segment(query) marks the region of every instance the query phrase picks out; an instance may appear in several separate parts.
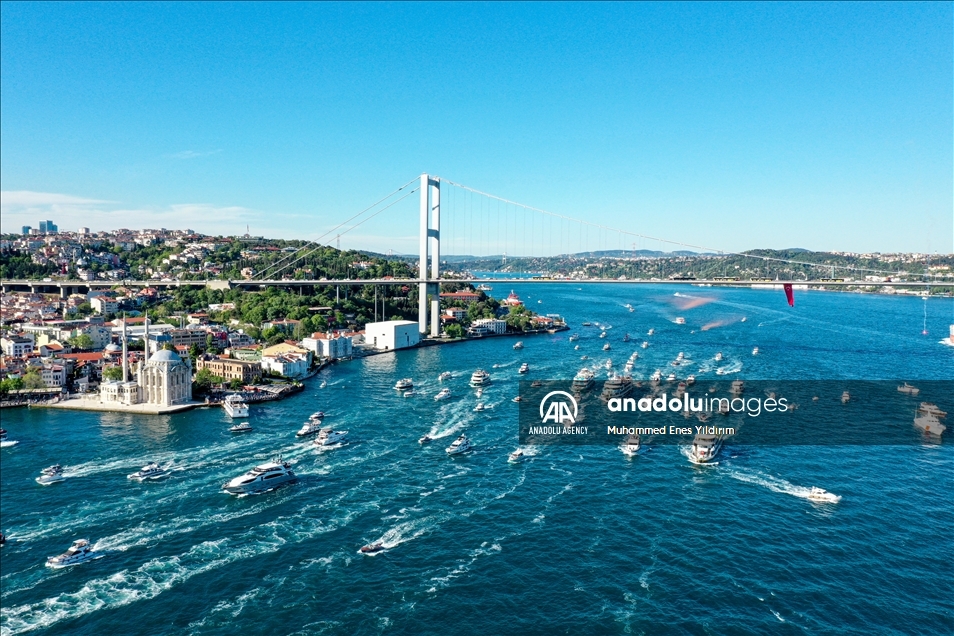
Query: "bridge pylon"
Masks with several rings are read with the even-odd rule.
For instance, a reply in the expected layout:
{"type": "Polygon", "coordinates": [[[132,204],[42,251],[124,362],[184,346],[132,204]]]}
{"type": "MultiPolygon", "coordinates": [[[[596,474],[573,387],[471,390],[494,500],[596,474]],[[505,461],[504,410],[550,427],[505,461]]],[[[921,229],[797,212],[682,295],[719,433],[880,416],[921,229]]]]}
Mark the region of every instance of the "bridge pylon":
{"type": "Polygon", "coordinates": [[[440,337],[440,299],[439,295],[440,261],[440,180],[425,173],[420,176],[420,258],[419,264],[420,278],[423,282],[419,283],[419,331],[422,335],[428,333],[428,317],[430,317],[430,337],[440,337]],[[430,269],[428,272],[428,260],[430,256],[430,269]]]}

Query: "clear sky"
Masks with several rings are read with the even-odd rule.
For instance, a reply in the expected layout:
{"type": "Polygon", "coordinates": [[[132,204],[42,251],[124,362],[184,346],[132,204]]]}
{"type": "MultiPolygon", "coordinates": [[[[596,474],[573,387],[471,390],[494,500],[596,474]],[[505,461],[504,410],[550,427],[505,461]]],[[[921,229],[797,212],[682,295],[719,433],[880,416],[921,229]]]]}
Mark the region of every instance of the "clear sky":
{"type": "MultiPolygon", "coordinates": [[[[0,8],[0,170],[3,231],[49,218],[64,228],[185,227],[216,234],[244,233],[312,239],[424,171],[537,207],[644,233],[727,250],[764,247],[864,251],[954,251],[954,19],[951,2],[923,4],[687,4],[378,4],[75,4],[3,2],[0,8]]],[[[416,205],[412,197],[346,236],[341,245],[415,253],[416,205]]],[[[504,249],[489,238],[466,246],[471,253],[504,249]]]]}

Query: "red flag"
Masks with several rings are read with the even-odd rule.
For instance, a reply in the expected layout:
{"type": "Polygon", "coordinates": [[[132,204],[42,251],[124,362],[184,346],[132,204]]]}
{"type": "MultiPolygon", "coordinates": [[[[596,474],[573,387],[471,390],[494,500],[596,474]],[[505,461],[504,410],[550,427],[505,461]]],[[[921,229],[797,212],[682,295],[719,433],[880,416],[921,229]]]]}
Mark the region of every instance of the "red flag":
{"type": "Polygon", "coordinates": [[[786,296],[789,306],[794,307],[794,297],[792,284],[788,283],[783,285],[786,296]]]}

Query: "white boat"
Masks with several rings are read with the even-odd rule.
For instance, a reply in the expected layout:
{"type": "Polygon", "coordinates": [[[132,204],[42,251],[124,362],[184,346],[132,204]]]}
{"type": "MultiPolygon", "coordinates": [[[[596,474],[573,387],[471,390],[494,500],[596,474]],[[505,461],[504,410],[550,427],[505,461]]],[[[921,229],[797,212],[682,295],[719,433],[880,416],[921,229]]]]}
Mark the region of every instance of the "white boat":
{"type": "Polygon", "coordinates": [[[946,417],[947,413],[939,408],[936,404],[928,402],[921,402],[918,409],[919,414],[932,415],[938,418],[942,418],[946,417]]]}
{"type": "Polygon", "coordinates": [[[230,432],[235,433],[245,433],[253,431],[252,426],[247,422],[239,422],[241,423],[229,427],[230,432]]]}
{"type": "Polygon", "coordinates": [[[918,388],[911,385],[905,382],[903,384],[897,387],[898,392],[904,393],[909,395],[916,396],[918,395],[920,391],[918,388]]]}
{"type": "Polygon", "coordinates": [[[478,387],[475,392],[475,395],[478,399],[482,397],[483,395],[483,388],[478,387]]]}
{"type": "Polygon", "coordinates": [[[281,485],[295,481],[297,477],[291,469],[290,463],[278,461],[279,462],[270,462],[257,466],[250,471],[223,484],[223,490],[230,494],[249,494],[269,491],[281,485]]]}
{"type": "Polygon", "coordinates": [[[671,373],[667,376],[666,381],[669,382],[674,382],[678,379],[674,373],[671,373]]]}
{"type": "Polygon", "coordinates": [[[718,454],[723,444],[723,440],[721,436],[705,434],[699,434],[694,437],[689,458],[691,462],[699,464],[711,462],[718,454]]]}
{"type": "Polygon", "coordinates": [[[645,341],[641,343],[641,348],[646,349],[649,347],[649,343],[647,341],[645,341]]]}
{"type": "Polygon", "coordinates": [[[445,449],[447,454],[452,455],[463,453],[471,450],[472,446],[471,442],[466,436],[462,434],[449,446],[445,449]]]}
{"type": "Polygon", "coordinates": [[[652,327],[647,333],[648,336],[650,336],[654,335],[655,331],[652,327]]]}
{"type": "Polygon", "coordinates": [[[12,447],[19,443],[17,440],[9,440],[7,437],[7,430],[0,428],[0,448],[12,447]]]}
{"type": "Polygon", "coordinates": [[[578,341],[579,339],[579,335],[577,334],[573,334],[569,337],[569,341],[573,342],[574,341],[578,341]]]}
{"type": "Polygon", "coordinates": [[[730,392],[734,394],[741,394],[744,390],[744,382],[741,380],[734,380],[731,385],[730,392]]]}
{"type": "Polygon", "coordinates": [[[632,457],[638,455],[641,450],[641,446],[640,437],[637,435],[629,435],[620,447],[620,450],[626,455],[632,457]]]}
{"type": "Polygon", "coordinates": [[[424,434],[418,441],[421,445],[425,444],[433,440],[428,434],[424,434]]]}
{"type": "Polygon", "coordinates": [[[649,380],[653,383],[658,383],[661,381],[662,377],[661,371],[657,369],[651,376],[649,380]]]}
{"type": "Polygon", "coordinates": [[[314,445],[318,447],[329,447],[341,443],[347,435],[349,431],[335,431],[330,427],[323,428],[313,442],[314,445]]]}
{"type": "Polygon", "coordinates": [[[297,437],[305,437],[317,434],[322,430],[322,422],[319,418],[309,419],[296,434],[297,437]]]}
{"type": "Polygon", "coordinates": [[[475,407],[474,410],[476,412],[481,412],[485,410],[486,410],[486,408],[483,402],[478,402],[475,407]]]}
{"type": "Polygon", "coordinates": [[[40,476],[36,478],[36,482],[42,485],[49,485],[61,482],[65,480],[65,476],[63,474],[62,468],[58,463],[42,470],[40,476]]]}
{"type": "Polygon", "coordinates": [[[50,557],[46,560],[46,566],[52,568],[58,569],[77,565],[103,557],[105,555],[93,551],[87,539],[81,539],[73,542],[69,549],[64,553],[56,556],[50,557]]]}
{"type": "Polygon", "coordinates": [[[321,410],[310,415],[309,418],[311,420],[322,420],[325,416],[325,414],[321,410]]]}
{"type": "Polygon", "coordinates": [[[152,462],[143,467],[138,471],[128,475],[127,478],[141,482],[147,480],[155,480],[169,475],[172,472],[167,468],[160,466],[158,463],[152,462]]]}
{"type": "Polygon", "coordinates": [[[752,351],[752,355],[754,356],[759,354],[759,350],[758,347],[754,347],[752,351]]]}
{"type": "Polygon", "coordinates": [[[484,291],[484,292],[493,290],[493,287],[489,285],[485,284],[479,284],[476,288],[477,291],[484,291]]]}
{"type": "Polygon", "coordinates": [[[588,358],[588,356],[586,355],[584,355],[579,359],[583,360],[587,360],[588,358]]]}
{"type": "Polygon", "coordinates": [[[612,361],[613,360],[609,359],[605,362],[604,367],[608,370],[612,368],[612,361]]]}
{"type": "Polygon", "coordinates": [[[451,393],[450,389],[444,388],[435,395],[434,399],[435,401],[447,399],[451,397],[451,393]]]}
{"type": "Polygon", "coordinates": [[[513,345],[513,349],[517,350],[525,348],[524,347],[523,341],[519,341],[513,345]]]}
{"type": "Polygon", "coordinates": [[[403,395],[404,398],[409,398],[414,396],[416,392],[412,389],[404,392],[403,395]]]}
{"type": "Polygon", "coordinates": [[[400,391],[405,391],[413,388],[413,382],[411,378],[404,378],[399,380],[398,380],[394,386],[394,389],[400,391]]]}
{"type": "Polygon", "coordinates": [[[602,350],[607,351],[608,351],[611,349],[611,345],[608,343],[607,343],[603,345],[602,350]]]}
{"type": "Polygon", "coordinates": [[[933,435],[940,436],[946,429],[946,427],[937,416],[929,414],[924,414],[914,419],[914,425],[920,429],[925,433],[933,435]]]}
{"type": "Polygon", "coordinates": [[[519,448],[511,452],[508,456],[508,463],[517,463],[523,460],[525,456],[524,452],[519,448]]]}
{"type": "Polygon", "coordinates": [[[686,321],[684,317],[677,317],[674,322],[677,324],[682,325],[686,324],[686,321]]]}
{"type": "Polygon", "coordinates": [[[523,363],[519,369],[518,368],[518,373],[523,374],[525,374],[529,372],[529,366],[527,363],[523,363]]]}
{"type": "Polygon", "coordinates": [[[714,357],[715,362],[719,362],[723,360],[723,356],[722,352],[717,352],[714,357]]]}
{"type": "Polygon", "coordinates": [[[633,370],[634,366],[632,362],[627,362],[624,366],[624,370],[623,370],[625,374],[630,374],[633,370]]]}
{"type": "Polygon", "coordinates": [[[600,395],[600,399],[606,401],[613,398],[620,398],[625,397],[630,394],[633,389],[633,385],[632,378],[628,376],[624,376],[614,375],[605,381],[600,395]]]}
{"type": "Polygon", "coordinates": [[[678,351],[677,357],[676,359],[681,362],[685,359],[685,355],[684,352],[680,351],[679,353],[678,351]]]}
{"type": "Polygon", "coordinates": [[[600,335],[599,337],[602,339],[607,337],[607,334],[604,330],[600,335]]]}
{"type": "Polygon", "coordinates": [[[574,348],[574,350],[579,350],[580,348],[579,344],[578,346],[577,344],[574,348]]]}
{"type": "Polygon", "coordinates": [[[694,375],[689,375],[686,379],[686,385],[689,386],[693,385],[695,383],[696,379],[694,375]]]}
{"type": "Polygon", "coordinates": [[[523,401],[521,396],[519,394],[512,399],[513,402],[518,403],[522,402],[523,401]]]}
{"type": "Polygon", "coordinates": [[[847,390],[845,391],[844,391],[840,398],[842,403],[844,404],[849,402],[851,398],[850,394],[847,390]]]}
{"type": "Polygon", "coordinates": [[[490,374],[482,369],[477,369],[472,375],[470,381],[470,385],[475,387],[487,385],[491,382],[491,378],[490,374]]]}
{"type": "Polygon", "coordinates": [[[249,408],[247,404],[244,400],[241,395],[235,394],[229,394],[223,402],[223,408],[228,415],[233,419],[247,417],[249,416],[249,408]]]}
{"type": "Polygon", "coordinates": [[[631,313],[635,311],[636,310],[632,307],[631,306],[628,310],[630,313],[631,311],[631,313]]]}
{"type": "Polygon", "coordinates": [[[842,497],[817,487],[812,487],[807,497],[809,500],[828,503],[838,503],[842,497]]]}
{"type": "Polygon", "coordinates": [[[438,377],[438,382],[442,382],[451,378],[452,378],[452,373],[448,371],[446,371],[441,373],[438,377]]]}

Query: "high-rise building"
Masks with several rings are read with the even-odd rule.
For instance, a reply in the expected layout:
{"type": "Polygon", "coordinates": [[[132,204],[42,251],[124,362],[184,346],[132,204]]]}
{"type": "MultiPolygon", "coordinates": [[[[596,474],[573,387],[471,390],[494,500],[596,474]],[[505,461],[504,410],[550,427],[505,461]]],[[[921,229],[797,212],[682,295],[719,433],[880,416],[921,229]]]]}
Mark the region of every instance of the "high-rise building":
{"type": "Polygon", "coordinates": [[[39,223],[38,228],[40,233],[46,233],[47,231],[47,223],[49,223],[45,220],[40,220],[39,223]]]}
{"type": "Polygon", "coordinates": [[[87,227],[82,227],[79,229],[79,233],[83,235],[89,235],[91,230],[87,227]]]}
{"type": "Polygon", "coordinates": [[[47,221],[47,231],[50,233],[57,233],[58,231],[58,226],[56,225],[51,221],[47,221]]]}
{"type": "Polygon", "coordinates": [[[29,235],[30,233],[31,227],[29,226],[22,226],[22,234],[25,235],[29,235]]]}

